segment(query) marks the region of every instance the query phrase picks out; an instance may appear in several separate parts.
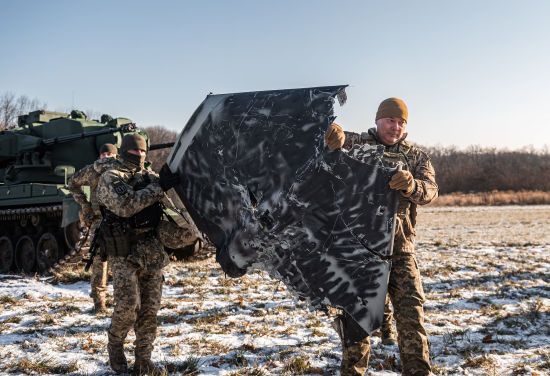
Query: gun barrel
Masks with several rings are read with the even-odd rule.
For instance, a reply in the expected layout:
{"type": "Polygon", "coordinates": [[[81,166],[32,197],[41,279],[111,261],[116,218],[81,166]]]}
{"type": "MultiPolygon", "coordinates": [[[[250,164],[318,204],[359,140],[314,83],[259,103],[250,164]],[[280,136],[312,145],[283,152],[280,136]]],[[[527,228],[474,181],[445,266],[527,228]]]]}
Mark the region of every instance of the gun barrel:
{"type": "Polygon", "coordinates": [[[158,150],[161,149],[170,148],[174,146],[175,144],[175,142],[170,142],[168,143],[162,143],[150,145],[149,150],[150,151],[158,150]]]}
{"type": "Polygon", "coordinates": [[[120,132],[132,132],[136,130],[135,124],[125,124],[124,126],[99,130],[95,131],[85,132],[57,137],[54,138],[44,139],[41,141],[41,145],[46,146],[51,146],[57,144],[69,142],[90,137],[113,133],[120,132]]]}

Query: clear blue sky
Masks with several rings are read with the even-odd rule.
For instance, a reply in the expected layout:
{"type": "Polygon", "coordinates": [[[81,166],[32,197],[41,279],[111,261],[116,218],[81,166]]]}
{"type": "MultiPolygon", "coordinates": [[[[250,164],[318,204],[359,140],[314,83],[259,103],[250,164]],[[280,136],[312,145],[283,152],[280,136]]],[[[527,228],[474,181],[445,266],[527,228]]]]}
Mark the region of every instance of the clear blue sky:
{"type": "Polygon", "coordinates": [[[229,1],[46,1],[2,0],[0,4],[0,93],[9,91],[45,101],[50,109],[66,109],[72,106],[131,118],[141,125],[164,125],[177,131],[182,128],[194,110],[209,92],[217,93],[350,83],[348,104],[338,109],[339,121],[347,130],[362,131],[373,125],[374,115],[379,102],[389,96],[400,96],[410,105],[409,138],[417,143],[465,146],[471,144],[511,148],[550,145],[550,0],[422,1],[229,1]]]}

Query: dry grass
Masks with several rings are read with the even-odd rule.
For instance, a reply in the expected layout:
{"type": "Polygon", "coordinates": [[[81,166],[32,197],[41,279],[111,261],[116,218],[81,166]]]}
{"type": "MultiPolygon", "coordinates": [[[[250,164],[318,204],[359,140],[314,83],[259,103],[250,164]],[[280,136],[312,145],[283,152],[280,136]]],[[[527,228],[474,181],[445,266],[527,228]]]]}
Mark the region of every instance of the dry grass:
{"type": "MultiPolygon", "coordinates": [[[[417,249],[423,249],[427,244],[443,248],[470,247],[475,248],[489,246],[508,247],[542,245],[550,244],[550,232],[543,229],[550,228],[550,206],[545,205],[537,206],[491,206],[469,207],[422,207],[418,209],[417,228],[417,249]]],[[[443,272],[453,274],[456,270],[456,265],[445,264],[432,269],[436,276],[441,276],[443,272]]],[[[494,268],[489,264],[496,260],[490,257],[485,264],[489,269],[494,268]]],[[[521,268],[527,268],[532,264],[528,263],[521,268]]]]}
{"type": "Polygon", "coordinates": [[[52,282],[53,284],[60,283],[68,284],[77,282],[82,281],[89,281],[91,276],[91,271],[84,271],[84,268],[77,267],[77,268],[64,267],[54,272],[54,279],[52,282]]]}
{"type": "Polygon", "coordinates": [[[21,316],[12,316],[8,318],[7,318],[1,322],[0,323],[1,324],[5,324],[9,323],[16,324],[21,323],[19,322],[23,319],[22,318],[21,316]]]}
{"type": "Polygon", "coordinates": [[[270,374],[265,370],[261,368],[257,367],[248,367],[246,368],[240,369],[240,370],[229,373],[228,376],[266,376],[270,374]]]}
{"type": "Polygon", "coordinates": [[[107,342],[104,340],[96,338],[92,338],[92,337],[93,336],[89,335],[87,337],[83,339],[81,346],[81,348],[85,351],[90,354],[95,354],[100,353],[105,350],[107,346],[107,342]]]}
{"type": "Polygon", "coordinates": [[[46,313],[47,314],[43,314],[40,320],[40,323],[45,325],[49,325],[56,324],[56,320],[54,316],[50,314],[46,313]]]}
{"type": "Polygon", "coordinates": [[[220,355],[229,353],[232,349],[232,347],[221,342],[216,340],[210,340],[204,337],[199,338],[195,338],[186,340],[186,345],[190,347],[191,353],[200,356],[212,354],[216,354],[220,355]]]}
{"type": "Polygon", "coordinates": [[[6,295],[1,295],[0,298],[0,303],[4,305],[11,304],[16,304],[17,302],[18,301],[14,298],[10,296],[6,295]]]}
{"type": "Polygon", "coordinates": [[[488,374],[492,375],[496,375],[496,369],[497,363],[492,356],[488,355],[483,355],[477,357],[469,358],[464,362],[463,366],[470,368],[479,368],[483,369],[488,372],[488,374]]]}
{"type": "Polygon", "coordinates": [[[60,363],[48,358],[44,359],[33,359],[25,358],[19,360],[13,364],[8,366],[12,372],[19,372],[27,374],[31,374],[35,373],[42,374],[67,374],[75,372],[78,370],[77,362],[75,361],[69,362],[65,364],[60,363]]]}
{"type": "Polygon", "coordinates": [[[297,356],[286,360],[283,369],[283,374],[294,375],[319,374],[323,374],[323,370],[320,368],[311,366],[310,361],[308,357],[301,356],[297,356]]]}
{"type": "Polygon", "coordinates": [[[513,205],[539,205],[550,204],[550,192],[540,191],[493,191],[489,192],[469,193],[454,193],[443,195],[430,204],[430,206],[458,206],[513,205]]]}
{"type": "Polygon", "coordinates": [[[177,374],[191,376],[198,375],[199,373],[200,361],[198,357],[190,356],[183,361],[176,363],[169,363],[164,365],[167,374],[177,374]]]}
{"type": "Polygon", "coordinates": [[[81,312],[80,308],[75,305],[64,303],[64,304],[55,308],[55,313],[60,316],[72,315],[72,314],[81,312]]]}

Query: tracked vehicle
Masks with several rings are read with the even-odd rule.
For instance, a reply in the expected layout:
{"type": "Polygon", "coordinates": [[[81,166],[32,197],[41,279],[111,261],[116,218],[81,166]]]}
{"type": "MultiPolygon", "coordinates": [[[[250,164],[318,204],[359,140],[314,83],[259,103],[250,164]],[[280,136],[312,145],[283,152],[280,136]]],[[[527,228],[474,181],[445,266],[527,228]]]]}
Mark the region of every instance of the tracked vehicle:
{"type": "Polygon", "coordinates": [[[72,198],[66,187],[67,179],[76,171],[97,159],[99,149],[104,142],[119,145],[124,133],[136,132],[136,127],[129,118],[113,118],[104,114],[99,121],[88,119],[81,111],[73,111],[69,114],[59,112],[35,111],[19,117],[17,128],[0,132],[0,273],[15,271],[27,273],[45,273],[57,265],[74,257],[80,245],[84,232],[79,223],[79,206],[72,198]]]}

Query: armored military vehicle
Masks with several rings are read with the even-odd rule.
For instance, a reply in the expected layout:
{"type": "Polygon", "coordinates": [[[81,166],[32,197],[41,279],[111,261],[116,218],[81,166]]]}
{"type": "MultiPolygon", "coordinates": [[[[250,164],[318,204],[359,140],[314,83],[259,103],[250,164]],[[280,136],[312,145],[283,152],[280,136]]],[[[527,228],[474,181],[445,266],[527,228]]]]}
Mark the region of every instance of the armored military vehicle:
{"type": "Polygon", "coordinates": [[[76,254],[82,240],[84,232],[79,223],[79,205],[74,201],[66,188],[67,180],[75,171],[94,161],[102,144],[112,143],[118,146],[124,133],[136,131],[136,127],[129,118],[113,118],[104,114],[100,120],[90,120],[81,111],[73,111],[69,114],[65,113],[44,111],[35,111],[19,117],[17,128],[0,132],[0,274],[13,270],[29,273],[45,273],[57,264],[69,259],[76,254]]]}

